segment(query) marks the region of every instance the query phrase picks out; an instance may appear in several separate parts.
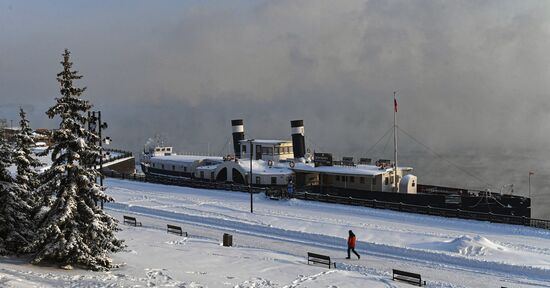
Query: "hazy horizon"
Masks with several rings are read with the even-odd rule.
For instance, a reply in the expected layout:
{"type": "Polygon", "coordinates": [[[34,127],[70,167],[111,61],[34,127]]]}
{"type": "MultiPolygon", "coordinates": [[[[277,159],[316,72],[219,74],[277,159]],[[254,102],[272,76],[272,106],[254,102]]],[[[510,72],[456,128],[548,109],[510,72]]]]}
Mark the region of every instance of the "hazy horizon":
{"type": "Polygon", "coordinates": [[[256,138],[290,138],[290,120],[303,119],[308,147],[342,156],[391,158],[392,149],[385,139],[366,156],[367,151],[393,124],[393,91],[398,91],[399,126],[448,160],[437,158],[402,133],[399,134],[399,151],[405,165],[413,166],[422,182],[483,187],[447,161],[474,173],[497,189],[513,183],[515,193],[526,195],[528,171],[533,170],[532,191],[537,206],[535,216],[550,218],[550,175],[545,158],[550,146],[550,83],[550,1],[328,1],[113,1],[109,2],[43,1],[0,1],[0,117],[18,123],[18,106],[26,109],[33,128],[56,128],[58,121],[47,119],[45,112],[60,94],[55,76],[60,70],[61,54],[66,47],[71,51],[74,66],[84,77],[76,85],[89,87],[83,97],[92,102],[110,125],[106,132],[113,140],[113,146],[138,152],[150,137],[158,133],[179,152],[225,153],[224,145],[230,139],[230,119],[244,119],[246,135],[256,138]]]}

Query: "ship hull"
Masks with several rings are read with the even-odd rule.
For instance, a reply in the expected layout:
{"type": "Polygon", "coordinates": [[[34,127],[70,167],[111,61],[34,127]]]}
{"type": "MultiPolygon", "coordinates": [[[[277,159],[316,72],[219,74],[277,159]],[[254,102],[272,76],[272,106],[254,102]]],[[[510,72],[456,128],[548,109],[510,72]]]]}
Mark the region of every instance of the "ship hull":
{"type": "Polygon", "coordinates": [[[311,193],[326,194],[343,197],[350,197],[358,199],[373,200],[394,203],[401,203],[407,205],[423,206],[428,207],[460,210],[467,211],[505,215],[531,217],[530,199],[524,197],[505,195],[483,195],[437,194],[423,193],[413,194],[389,192],[370,191],[347,189],[327,189],[325,186],[322,190],[318,187],[308,187],[311,193]]]}

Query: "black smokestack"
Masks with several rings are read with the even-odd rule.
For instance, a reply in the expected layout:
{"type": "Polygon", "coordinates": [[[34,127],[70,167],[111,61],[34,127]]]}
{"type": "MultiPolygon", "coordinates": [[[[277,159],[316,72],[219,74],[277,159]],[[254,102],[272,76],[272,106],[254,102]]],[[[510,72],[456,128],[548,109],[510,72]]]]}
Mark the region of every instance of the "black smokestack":
{"type": "Polygon", "coordinates": [[[235,120],[231,120],[234,149],[235,157],[240,158],[241,158],[240,140],[244,140],[244,129],[243,120],[241,119],[237,119],[235,120]]]}
{"type": "Polygon", "coordinates": [[[300,158],[304,157],[305,153],[305,148],[304,127],[303,120],[294,120],[292,121],[291,122],[291,130],[293,145],[293,149],[294,157],[296,158],[300,158]]]}

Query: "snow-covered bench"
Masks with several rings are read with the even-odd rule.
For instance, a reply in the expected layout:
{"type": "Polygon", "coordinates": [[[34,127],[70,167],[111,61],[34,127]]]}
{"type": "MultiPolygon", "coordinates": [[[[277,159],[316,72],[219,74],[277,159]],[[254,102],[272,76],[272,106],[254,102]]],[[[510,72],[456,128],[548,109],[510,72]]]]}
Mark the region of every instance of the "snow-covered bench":
{"type": "Polygon", "coordinates": [[[181,227],[168,224],[167,225],[167,233],[177,234],[178,235],[187,237],[188,236],[187,232],[184,232],[181,227]]]}
{"type": "MultiPolygon", "coordinates": [[[[393,271],[393,280],[398,280],[406,282],[420,286],[422,286],[422,282],[420,274],[403,271],[402,270],[392,269],[393,271]]],[[[425,282],[424,280],[424,284],[425,286],[425,282]]]]}
{"type": "Polygon", "coordinates": [[[308,266],[310,262],[311,262],[328,265],[329,270],[333,264],[336,269],[336,263],[332,262],[329,256],[308,252],[308,266]]]}
{"type": "Polygon", "coordinates": [[[141,222],[137,222],[136,218],[134,217],[124,215],[123,218],[123,222],[124,224],[128,224],[134,226],[142,226],[142,224],[141,222]]]}

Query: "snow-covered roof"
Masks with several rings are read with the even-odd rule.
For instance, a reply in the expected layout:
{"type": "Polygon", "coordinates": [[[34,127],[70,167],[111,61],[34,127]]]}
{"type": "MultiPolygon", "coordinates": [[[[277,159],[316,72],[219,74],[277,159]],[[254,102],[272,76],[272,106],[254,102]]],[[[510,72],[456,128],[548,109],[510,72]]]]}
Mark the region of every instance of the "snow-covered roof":
{"type": "MultiPolygon", "coordinates": [[[[285,143],[292,143],[292,141],[288,140],[278,140],[260,139],[254,139],[251,141],[255,144],[268,144],[273,145],[285,143]]],[[[250,140],[248,139],[244,139],[246,140],[240,140],[241,143],[246,143],[250,140]]]]}
{"type": "Polygon", "coordinates": [[[380,167],[373,165],[342,166],[322,166],[316,167],[312,164],[300,163],[296,163],[293,169],[298,172],[302,172],[325,173],[329,174],[350,175],[356,175],[373,176],[382,174],[393,170],[392,168],[382,169],[380,167]]]}
{"type": "Polygon", "coordinates": [[[211,156],[189,155],[176,155],[172,155],[160,156],[156,156],[151,158],[151,161],[169,163],[192,163],[196,161],[207,160],[223,162],[223,158],[218,156],[211,156]]]}

